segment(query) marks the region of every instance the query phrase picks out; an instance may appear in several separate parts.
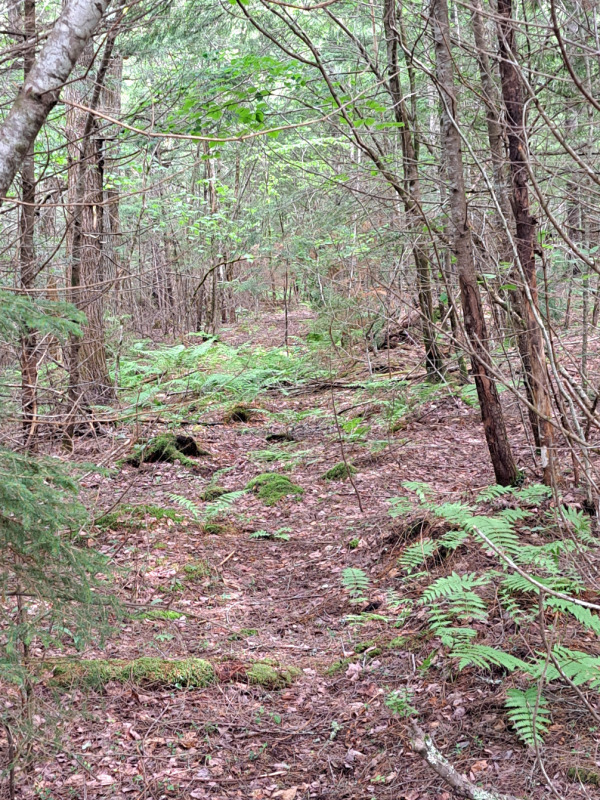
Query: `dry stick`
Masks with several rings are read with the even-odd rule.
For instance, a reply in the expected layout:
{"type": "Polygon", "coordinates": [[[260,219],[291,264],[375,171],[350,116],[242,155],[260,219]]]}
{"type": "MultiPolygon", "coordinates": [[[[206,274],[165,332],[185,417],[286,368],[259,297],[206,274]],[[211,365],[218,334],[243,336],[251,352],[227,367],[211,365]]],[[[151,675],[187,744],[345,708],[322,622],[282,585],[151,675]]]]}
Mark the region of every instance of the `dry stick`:
{"type": "Polygon", "coordinates": [[[487,790],[476,786],[454,768],[435,746],[432,739],[413,721],[413,730],[414,734],[411,743],[412,749],[421,756],[424,760],[457,794],[470,800],[518,800],[514,796],[499,793],[495,790],[487,790]]]}
{"type": "Polygon", "coordinates": [[[331,387],[331,393],[333,413],[336,426],[342,459],[348,476],[353,488],[355,494],[357,498],[358,506],[362,514],[364,511],[361,498],[355,482],[353,478],[351,468],[347,461],[344,448],[343,439],[338,419],[335,403],[333,384],[331,387]]]}
{"type": "Polygon", "coordinates": [[[15,769],[14,771],[15,753],[14,740],[11,729],[7,722],[2,722],[3,726],[6,732],[8,747],[8,759],[9,781],[9,796],[10,800],[15,800],[15,769]]]}

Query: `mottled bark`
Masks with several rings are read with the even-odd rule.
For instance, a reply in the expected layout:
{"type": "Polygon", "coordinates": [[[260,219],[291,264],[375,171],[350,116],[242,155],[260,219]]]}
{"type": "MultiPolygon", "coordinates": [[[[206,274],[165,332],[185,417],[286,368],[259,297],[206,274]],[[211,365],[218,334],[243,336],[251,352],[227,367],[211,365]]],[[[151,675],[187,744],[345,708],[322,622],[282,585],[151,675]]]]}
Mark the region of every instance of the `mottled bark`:
{"type": "Polygon", "coordinates": [[[471,230],[469,226],[464,177],[461,136],[458,125],[448,13],[447,0],[434,0],[433,8],[437,78],[442,107],[441,135],[448,179],[452,248],[454,253],[459,279],[465,328],[470,345],[472,369],[476,385],[486,439],[497,483],[503,485],[513,485],[517,479],[518,471],[512,455],[496,385],[491,367],[487,332],[474,262],[471,230]]]}
{"type": "Polygon", "coordinates": [[[512,17],[512,0],[498,0],[500,67],[502,90],[505,108],[511,173],[513,208],[516,228],[516,248],[520,264],[528,290],[523,305],[524,318],[527,335],[530,374],[528,378],[536,414],[543,479],[548,486],[554,481],[552,411],[543,341],[538,316],[538,296],[535,253],[536,231],[537,222],[530,212],[527,162],[528,156],[525,132],[523,96],[519,72],[515,62],[516,56],[515,32],[512,17]]]}
{"type": "Polygon", "coordinates": [[[0,204],[6,195],[13,180],[49,113],[58,101],[61,88],[68,78],[76,63],[109,5],[111,0],[67,0],[63,10],[27,77],[22,88],[9,113],[0,128],[0,204]]]}

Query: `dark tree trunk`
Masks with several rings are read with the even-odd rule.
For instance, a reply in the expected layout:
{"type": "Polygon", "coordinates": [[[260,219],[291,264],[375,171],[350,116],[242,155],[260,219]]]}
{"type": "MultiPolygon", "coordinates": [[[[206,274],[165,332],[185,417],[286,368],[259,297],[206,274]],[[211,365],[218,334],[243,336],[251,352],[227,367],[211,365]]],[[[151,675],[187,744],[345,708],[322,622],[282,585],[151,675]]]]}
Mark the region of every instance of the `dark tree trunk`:
{"type": "Polygon", "coordinates": [[[413,238],[413,253],[416,269],[418,297],[423,327],[423,336],[426,358],[426,368],[428,379],[432,382],[438,382],[443,378],[444,368],[443,358],[436,340],[431,282],[431,268],[428,253],[421,242],[422,216],[420,212],[421,196],[418,168],[417,137],[413,137],[413,127],[414,123],[403,99],[399,76],[398,51],[398,38],[400,34],[397,25],[395,0],[384,0],[384,14],[383,18],[386,40],[388,75],[388,85],[393,104],[395,120],[402,124],[401,135],[405,190],[406,188],[405,211],[413,238]]]}
{"type": "Polygon", "coordinates": [[[451,50],[447,0],[434,0],[433,7],[438,86],[442,103],[442,142],[448,174],[452,248],[455,256],[460,285],[464,322],[470,346],[472,368],[477,390],[486,439],[497,483],[510,486],[516,482],[518,471],[511,452],[499,398],[491,366],[488,348],[488,337],[474,263],[471,233],[468,218],[464,178],[461,139],[458,123],[451,50]]]}
{"type": "Polygon", "coordinates": [[[525,293],[523,311],[527,334],[530,372],[528,379],[536,414],[543,479],[546,484],[551,485],[554,479],[552,410],[542,333],[538,319],[538,296],[535,255],[536,221],[530,212],[528,185],[527,155],[522,87],[516,62],[516,50],[515,35],[512,17],[512,0],[498,0],[500,65],[502,92],[505,106],[512,184],[513,211],[515,219],[517,253],[529,294],[525,293]]]}

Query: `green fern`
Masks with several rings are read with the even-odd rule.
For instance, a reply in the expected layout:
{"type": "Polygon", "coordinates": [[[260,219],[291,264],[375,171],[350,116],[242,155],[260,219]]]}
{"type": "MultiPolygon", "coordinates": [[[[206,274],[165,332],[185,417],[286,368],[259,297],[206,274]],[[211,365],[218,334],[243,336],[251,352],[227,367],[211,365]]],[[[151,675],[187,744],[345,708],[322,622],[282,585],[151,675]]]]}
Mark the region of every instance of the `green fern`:
{"type": "Polygon", "coordinates": [[[533,746],[541,742],[551,722],[548,701],[538,691],[537,687],[533,686],[524,691],[513,689],[507,690],[507,696],[505,704],[508,711],[508,717],[518,736],[526,745],[533,746]]]}
{"type": "Polygon", "coordinates": [[[451,652],[451,656],[459,659],[459,669],[461,670],[468,666],[474,666],[481,669],[490,670],[494,667],[500,667],[509,672],[519,670],[528,673],[532,673],[532,667],[526,662],[504,651],[496,649],[487,645],[466,643],[454,646],[451,652]]]}
{"type": "Polygon", "coordinates": [[[594,631],[600,638],[600,618],[597,614],[593,614],[590,609],[586,608],[562,598],[548,597],[545,601],[544,605],[549,608],[555,608],[570,614],[582,624],[586,629],[594,631]]]}
{"type": "Polygon", "coordinates": [[[474,573],[459,575],[454,571],[451,575],[438,579],[426,589],[421,598],[421,603],[430,606],[430,612],[435,608],[437,603],[441,600],[447,601],[448,613],[459,619],[473,618],[478,619],[485,619],[487,612],[487,607],[485,601],[475,593],[472,589],[487,585],[490,581],[490,575],[478,576],[474,573]]]}
{"type": "MultiPolygon", "coordinates": [[[[553,648],[553,654],[562,672],[577,686],[587,684],[594,689],[600,689],[600,657],[590,655],[581,651],[575,651],[558,645],[553,648]]],[[[562,678],[559,670],[551,662],[546,669],[546,680],[550,681],[562,678]]],[[[538,663],[538,673],[545,668],[545,660],[543,657],[538,663]]]]}
{"type": "MultiPolygon", "coordinates": [[[[493,517],[478,515],[472,517],[464,523],[464,527],[476,536],[481,532],[489,539],[496,548],[508,554],[513,554],[519,551],[520,547],[519,537],[515,532],[512,524],[506,519],[498,517],[493,517]]],[[[485,547],[488,544],[484,542],[485,547]]]]}
{"type": "Polygon", "coordinates": [[[392,497],[387,500],[391,507],[388,512],[389,517],[396,518],[402,516],[407,516],[413,509],[413,503],[408,498],[402,497],[392,497]]]}
{"type": "Polygon", "coordinates": [[[463,544],[468,537],[467,533],[463,531],[449,531],[438,540],[439,545],[449,551],[454,551],[463,544]]]}
{"type": "Polygon", "coordinates": [[[476,503],[480,503],[493,500],[506,494],[511,493],[514,491],[513,487],[507,486],[503,486],[495,484],[487,487],[478,494],[476,498],[476,503]]]}
{"type": "Polygon", "coordinates": [[[463,526],[470,520],[473,509],[473,507],[459,502],[454,503],[445,503],[433,509],[435,515],[444,519],[453,524],[463,526]]]}
{"type": "Polygon", "coordinates": [[[433,495],[433,489],[426,482],[414,481],[404,481],[402,484],[403,487],[415,493],[422,504],[426,503],[433,495]]]}
{"type": "Polygon", "coordinates": [[[398,560],[398,564],[408,571],[411,572],[420,566],[438,550],[438,544],[429,538],[425,538],[409,546],[408,546],[398,560]]]}
{"type": "Polygon", "coordinates": [[[356,603],[365,601],[369,586],[369,579],[365,572],[359,568],[349,568],[344,569],[342,573],[342,583],[349,595],[351,602],[356,603]]]}
{"type": "Polygon", "coordinates": [[[233,506],[240,498],[246,494],[246,490],[237,490],[222,495],[215,500],[204,507],[203,514],[204,519],[208,521],[227,514],[231,512],[233,506]]]}
{"type": "Polygon", "coordinates": [[[552,489],[549,487],[542,484],[533,484],[531,485],[517,490],[513,490],[513,495],[522,503],[532,505],[537,505],[552,496],[552,489]]]}
{"type": "Polygon", "coordinates": [[[187,511],[192,518],[196,520],[201,519],[202,515],[201,509],[191,500],[189,498],[173,493],[169,493],[168,497],[179,506],[187,511]]]}

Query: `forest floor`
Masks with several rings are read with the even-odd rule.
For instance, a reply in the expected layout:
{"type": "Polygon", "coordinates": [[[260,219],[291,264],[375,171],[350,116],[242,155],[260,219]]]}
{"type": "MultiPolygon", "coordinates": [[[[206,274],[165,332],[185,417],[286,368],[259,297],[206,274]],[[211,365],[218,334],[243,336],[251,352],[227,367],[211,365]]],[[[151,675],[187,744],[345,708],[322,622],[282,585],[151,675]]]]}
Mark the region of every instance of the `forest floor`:
{"type": "MultiPolygon", "coordinates": [[[[392,365],[392,374],[380,373],[381,390],[351,387],[368,373],[364,364],[334,378],[261,393],[251,404],[255,410],[248,422],[224,422],[222,408],[179,427],[210,451],[193,467],[164,463],[122,466],[105,476],[87,476],[83,486],[98,515],[119,503],[145,507],[149,512],[92,529],[91,542],[124,568],[119,593],[129,607],[180,612],[176,619],[131,618],[101,646],[78,655],[84,659],[200,658],[212,663],[217,679],[202,689],[114,679],[93,690],[74,683],[61,689],[52,686],[51,670],[38,690],[40,737],[33,770],[17,775],[22,798],[203,798],[373,800],[447,800],[453,793],[410,747],[410,722],[393,714],[384,701],[391,689],[409,689],[420,723],[455,767],[474,783],[522,797],[552,796],[536,778],[536,754],[517,740],[503,709],[505,686],[496,676],[471,668],[450,673],[427,629],[426,609],[417,603],[422,584],[405,582],[396,561],[416,526],[390,517],[388,498],[408,495],[403,481],[426,481],[443,500],[464,497],[494,483],[478,411],[451,392],[438,391],[422,401],[394,434],[379,412],[382,398],[389,400],[395,376],[422,380],[421,351],[408,344],[373,357],[373,365],[392,365]],[[267,507],[252,491],[239,496],[216,528],[194,519],[171,496],[176,494],[202,510],[201,494],[216,482],[230,491],[243,490],[252,478],[266,470],[283,473],[304,490],[267,507]],[[359,567],[370,580],[363,599],[356,605],[342,585],[342,570],[359,567]],[[65,716],[52,734],[61,739],[60,754],[44,757],[48,733],[58,692],[65,716]],[[322,474],[345,458],[357,467],[352,480],[323,480],[322,474]],[[415,600],[409,614],[385,600],[390,588],[415,600]],[[275,668],[277,679],[268,672],[254,682],[246,674],[256,662],[275,668]],[[293,441],[266,442],[273,433],[286,433],[293,441]],[[174,518],[156,518],[155,508],[172,509],[174,518]],[[251,538],[259,530],[282,538],[251,538]],[[368,446],[371,441],[386,441],[382,449],[368,446]],[[356,426],[338,424],[359,416],[356,426]]],[[[598,786],[585,786],[568,779],[568,767],[581,762],[592,768],[599,758],[596,733],[557,714],[547,735],[552,748],[544,767],[562,798],[600,796],[598,786]]],[[[282,346],[284,331],[283,315],[275,314],[245,327],[223,329],[221,339],[233,345],[282,346]]],[[[531,453],[511,396],[504,394],[516,455],[529,480],[536,480],[531,453]]],[[[431,577],[475,569],[480,553],[466,547],[427,567],[431,577]]],[[[80,441],[76,458],[91,461],[110,450],[102,438],[80,441]]],[[[290,334],[304,341],[310,324],[305,311],[292,314],[290,334]]],[[[143,428],[145,436],[166,430],[158,421],[143,428]]]]}

